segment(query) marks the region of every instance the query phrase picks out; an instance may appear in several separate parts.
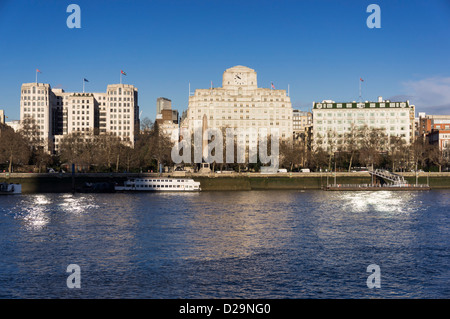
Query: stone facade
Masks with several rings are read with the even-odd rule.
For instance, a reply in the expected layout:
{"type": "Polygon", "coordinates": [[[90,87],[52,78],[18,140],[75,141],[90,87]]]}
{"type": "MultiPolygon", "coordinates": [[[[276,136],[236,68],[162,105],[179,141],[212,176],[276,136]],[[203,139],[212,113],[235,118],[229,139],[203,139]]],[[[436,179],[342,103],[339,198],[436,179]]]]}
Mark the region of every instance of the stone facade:
{"type": "Polygon", "coordinates": [[[415,109],[414,105],[410,105],[409,101],[401,102],[397,102],[383,101],[381,97],[375,102],[346,102],[338,103],[328,100],[313,104],[313,145],[317,147],[320,146],[326,150],[330,150],[330,145],[334,143],[334,149],[345,142],[345,134],[350,132],[355,127],[364,127],[382,129],[387,136],[397,136],[403,138],[407,144],[412,143],[414,139],[414,130],[415,126],[414,119],[415,109]],[[329,136],[333,136],[333,142],[329,141],[329,136]]]}
{"type": "Polygon", "coordinates": [[[209,128],[245,128],[255,129],[266,128],[270,129],[275,128],[279,129],[279,137],[285,139],[292,140],[292,107],[290,99],[285,90],[277,90],[270,88],[257,88],[257,74],[254,70],[244,66],[236,66],[226,70],[223,74],[222,87],[212,87],[208,89],[196,89],[194,95],[189,96],[189,104],[186,116],[181,126],[188,128],[192,133],[195,128],[202,127],[202,121],[204,116],[206,116],[209,128]]]}
{"type": "Polygon", "coordinates": [[[59,88],[51,88],[49,84],[41,83],[24,83],[21,88],[20,121],[26,118],[33,118],[38,128],[38,133],[42,143],[52,152],[58,149],[59,142],[64,135],[76,132],[81,134],[93,131],[100,134],[108,132],[120,137],[124,143],[133,146],[135,139],[135,131],[139,129],[138,89],[132,85],[124,84],[116,84],[108,85],[106,93],[92,93],[66,92],[59,88]]]}

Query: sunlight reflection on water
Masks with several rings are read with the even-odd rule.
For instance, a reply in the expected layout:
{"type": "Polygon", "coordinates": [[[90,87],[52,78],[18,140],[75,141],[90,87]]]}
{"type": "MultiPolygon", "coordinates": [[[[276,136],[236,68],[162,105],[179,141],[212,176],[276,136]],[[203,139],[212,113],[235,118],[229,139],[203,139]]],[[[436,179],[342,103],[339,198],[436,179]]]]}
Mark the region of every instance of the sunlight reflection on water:
{"type": "Polygon", "coordinates": [[[249,191],[245,192],[204,192],[192,194],[51,194],[8,196],[3,198],[0,207],[0,246],[2,250],[0,273],[0,296],[40,297],[61,298],[74,296],[63,286],[66,266],[71,263],[80,264],[85,284],[76,296],[88,298],[108,297],[159,298],[329,298],[449,297],[448,285],[449,236],[448,191],[415,192],[397,192],[249,191]],[[373,263],[379,264],[383,275],[382,290],[368,290],[365,284],[367,266],[373,263]]]}

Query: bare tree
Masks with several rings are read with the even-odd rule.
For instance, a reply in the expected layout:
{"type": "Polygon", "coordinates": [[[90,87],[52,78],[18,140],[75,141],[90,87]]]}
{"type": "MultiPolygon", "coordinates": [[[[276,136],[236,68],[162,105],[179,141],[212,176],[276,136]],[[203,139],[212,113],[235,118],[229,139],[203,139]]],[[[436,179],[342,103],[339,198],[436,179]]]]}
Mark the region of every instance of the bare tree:
{"type": "Polygon", "coordinates": [[[406,142],[403,138],[396,136],[391,136],[389,140],[388,147],[388,153],[392,168],[393,173],[396,169],[401,166],[401,164],[405,162],[405,161],[408,157],[409,152],[408,151],[408,146],[407,148],[406,142]]]}
{"type": "Polygon", "coordinates": [[[364,126],[361,130],[361,148],[359,154],[360,162],[364,163],[368,167],[373,167],[380,164],[381,159],[381,153],[386,150],[386,145],[387,137],[383,130],[378,128],[371,128],[364,126]]]}
{"type": "Polygon", "coordinates": [[[149,141],[148,147],[150,148],[150,152],[152,157],[157,163],[157,169],[159,169],[160,164],[171,164],[172,162],[171,156],[171,152],[173,144],[170,137],[161,130],[158,123],[155,122],[148,136],[148,143],[149,141]]]}
{"type": "Polygon", "coordinates": [[[80,134],[76,133],[70,133],[63,137],[60,142],[59,147],[59,153],[62,161],[67,163],[68,165],[73,164],[82,164],[83,144],[84,143],[83,138],[80,134]]]}
{"type": "Polygon", "coordinates": [[[152,120],[147,117],[146,117],[141,120],[140,121],[140,125],[141,131],[145,132],[149,132],[152,128],[153,127],[153,123],[152,120]]]}
{"type": "Polygon", "coordinates": [[[442,148],[441,150],[438,144],[433,144],[435,145],[429,145],[431,146],[428,151],[429,156],[430,154],[430,159],[432,163],[436,164],[439,168],[439,172],[443,171],[442,170],[442,166],[446,165],[448,162],[448,158],[446,153],[442,148]]]}
{"type": "Polygon", "coordinates": [[[22,165],[27,164],[30,157],[31,151],[27,139],[20,134],[15,132],[12,128],[4,124],[0,124],[0,162],[8,162],[8,171],[11,173],[15,164],[22,165]]]}
{"type": "Polygon", "coordinates": [[[348,172],[350,172],[355,156],[359,151],[361,146],[361,136],[360,132],[357,127],[358,126],[352,125],[349,132],[344,134],[345,138],[344,146],[343,149],[350,155],[349,162],[348,172]]]}
{"type": "Polygon", "coordinates": [[[301,165],[305,162],[304,155],[305,145],[303,141],[295,140],[292,142],[282,140],[279,147],[280,157],[280,163],[283,167],[287,168],[292,172],[293,168],[301,165]]]}

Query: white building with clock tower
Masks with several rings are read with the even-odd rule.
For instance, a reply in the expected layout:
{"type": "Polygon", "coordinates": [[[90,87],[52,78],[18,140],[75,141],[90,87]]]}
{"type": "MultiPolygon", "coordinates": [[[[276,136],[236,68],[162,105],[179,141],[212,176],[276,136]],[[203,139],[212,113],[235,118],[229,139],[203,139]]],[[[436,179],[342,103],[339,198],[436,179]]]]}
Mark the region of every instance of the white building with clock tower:
{"type": "Polygon", "coordinates": [[[223,76],[222,87],[218,87],[206,89],[196,89],[193,95],[189,96],[189,103],[185,121],[181,126],[188,128],[190,132],[194,132],[195,128],[202,127],[205,115],[208,128],[252,128],[257,130],[260,128],[268,128],[266,129],[278,128],[280,138],[290,140],[292,139],[293,131],[293,123],[292,119],[293,113],[290,97],[286,94],[286,90],[278,90],[270,88],[257,88],[257,73],[253,69],[243,66],[235,66],[224,71],[223,76]]]}

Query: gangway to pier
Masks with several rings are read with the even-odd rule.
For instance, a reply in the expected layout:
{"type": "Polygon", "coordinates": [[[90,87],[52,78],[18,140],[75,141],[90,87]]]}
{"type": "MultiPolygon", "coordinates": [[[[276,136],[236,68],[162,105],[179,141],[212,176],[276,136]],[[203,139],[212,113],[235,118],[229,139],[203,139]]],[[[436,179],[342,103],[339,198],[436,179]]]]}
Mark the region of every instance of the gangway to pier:
{"type": "Polygon", "coordinates": [[[376,176],[386,180],[388,180],[394,183],[395,185],[406,184],[406,182],[403,176],[390,172],[386,170],[378,169],[374,170],[369,170],[369,172],[372,176],[376,176]]]}

